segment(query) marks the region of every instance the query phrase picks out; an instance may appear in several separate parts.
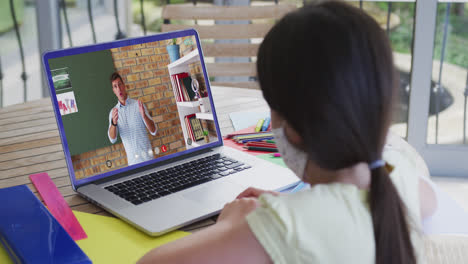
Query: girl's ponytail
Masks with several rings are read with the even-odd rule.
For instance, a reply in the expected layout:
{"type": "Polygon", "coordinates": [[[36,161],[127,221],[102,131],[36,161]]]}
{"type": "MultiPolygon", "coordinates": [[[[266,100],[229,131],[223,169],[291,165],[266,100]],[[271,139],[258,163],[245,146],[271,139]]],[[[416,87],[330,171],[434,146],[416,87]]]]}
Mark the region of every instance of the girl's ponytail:
{"type": "Polygon", "coordinates": [[[393,263],[404,264],[412,264],[416,263],[413,247],[411,243],[408,222],[406,218],[406,209],[385,167],[381,167],[372,170],[370,193],[368,197],[373,221],[376,250],[376,264],[389,264],[393,263]]]}

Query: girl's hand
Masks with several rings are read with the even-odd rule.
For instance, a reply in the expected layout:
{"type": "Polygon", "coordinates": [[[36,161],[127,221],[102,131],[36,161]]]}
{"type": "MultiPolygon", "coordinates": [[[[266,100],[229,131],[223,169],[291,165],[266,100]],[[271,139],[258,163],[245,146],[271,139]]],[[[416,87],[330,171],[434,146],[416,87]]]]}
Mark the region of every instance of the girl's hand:
{"type": "Polygon", "coordinates": [[[255,210],[258,206],[258,200],[254,198],[240,198],[242,199],[237,199],[232,202],[226,204],[223,209],[218,218],[217,223],[239,223],[245,219],[246,215],[255,210]]]}
{"type": "Polygon", "coordinates": [[[273,191],[265,190],[260,189],[252,187],[249,187],[241,193],[236,197],[237,199],[244,198],[257,198],[261,195],[265,193],[271,194],[275,196],[277,196],[281,194],[281,193],[273,191]]]}

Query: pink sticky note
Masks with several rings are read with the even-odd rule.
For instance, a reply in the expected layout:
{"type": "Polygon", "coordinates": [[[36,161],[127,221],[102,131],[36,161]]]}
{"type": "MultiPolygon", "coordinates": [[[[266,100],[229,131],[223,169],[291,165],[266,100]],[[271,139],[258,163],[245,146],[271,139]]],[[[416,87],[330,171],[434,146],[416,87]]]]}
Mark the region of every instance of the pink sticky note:
{"type": "Polygon", "coordinates": [[[50,178],[47,173],[41,173],[35,174],[29,176],[32,182],[36,188],[43,199],[45,204],[48,208],[51,213],[68,233],[75,241],[87,238],[86,234],[82,227],[72,212],[70,208],[66,202],[53,182],[50,178]]]}

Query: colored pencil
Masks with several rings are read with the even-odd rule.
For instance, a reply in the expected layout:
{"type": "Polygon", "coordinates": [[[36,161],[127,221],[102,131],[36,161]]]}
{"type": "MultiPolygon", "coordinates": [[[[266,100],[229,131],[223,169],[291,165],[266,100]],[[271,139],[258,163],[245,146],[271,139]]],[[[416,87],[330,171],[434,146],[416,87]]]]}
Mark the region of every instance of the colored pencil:
{"type": "Polygon", "coordinates": [[[232,133],[225,136],[227,137],[225,138],[230,139],[237,136],[250,135],[259,134],[270,133],[272,132],[262,132],[256,133],[252,132],[249,132],[245,133],[232,133]]]}
{"type": "Polygon", "coordinates": [[[264,120],[263,124],[260,131],[267,131],[268,128],[270,124],[271,119],[269,118],[271,117],[266,117],[264,120]]]}
{"type": "Polygon", "coordinates": [[[265,147],[272,148],[276,148],[278,147],[274,144],[261,142],[248,142],[244,145],[249,146],[265,147]]]}
{"type": "Polygon", "coordinates": [[[258,138],[250,139],[239,140],[236,142],[243,143],[244,141],[247,142],[261,142],[273,144],[275,143],[266,142],[268,141],[268,138],[273,138],[271,137],[266,137],[264,138],[260,138],[256,139],[258,138]]]}
{"type": "Polygon", "coordinates": [[[233,138],[234,140],[239,139],[249,139],[258,138],[267,137],[271,137],[275,136],[271,133],[261,133],[252,135],[234,136],[233,138]]]}
{"type": "Polygon", "coordinates": [[[238,140],[235,142],[240,143],[255,142],[259,142],[269,139],[274,138],[272,137],[264,137],[266,138],[254,139],[248,139],[238,140]]]}
{"type": "Polygon", "coordinates": [[[259,147],[244,147],[245,149],[250,150],[260,151],[271,152],[277,152],[278,150],[277,148],[273,148],[259,147]]]}
{"type": "Polygon", "coordinates": [[[262,131],[262,127],[265,119],[260,119],[257,123],[255,130],[257,132],[258,132],[262,131]]]}
{"type": "Polygon", "coordinates": [[[251,141],[244,144],[251,145],[255,145],[253,144],[259,145],[263,145],[276,146],[276,144],[272,143],[268,143],[264,141],[251,141]]]}

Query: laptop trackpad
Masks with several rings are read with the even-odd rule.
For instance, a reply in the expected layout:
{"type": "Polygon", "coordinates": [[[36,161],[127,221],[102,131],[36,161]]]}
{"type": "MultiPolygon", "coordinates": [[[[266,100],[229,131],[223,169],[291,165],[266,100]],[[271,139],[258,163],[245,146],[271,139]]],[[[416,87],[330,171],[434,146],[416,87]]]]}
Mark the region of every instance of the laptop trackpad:
{"type": "Polygon", "coordinates": [[[193,201],[199,202],[203,205],[207,204],[216,206],[222,208],[225,203],[233,201],[245,188],[241,186],[234,183],[224,181],[226,182],[218,182],[215,184],[209,184],[206,186],[183,195],[184,197],[193,201]]]}

